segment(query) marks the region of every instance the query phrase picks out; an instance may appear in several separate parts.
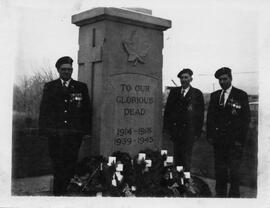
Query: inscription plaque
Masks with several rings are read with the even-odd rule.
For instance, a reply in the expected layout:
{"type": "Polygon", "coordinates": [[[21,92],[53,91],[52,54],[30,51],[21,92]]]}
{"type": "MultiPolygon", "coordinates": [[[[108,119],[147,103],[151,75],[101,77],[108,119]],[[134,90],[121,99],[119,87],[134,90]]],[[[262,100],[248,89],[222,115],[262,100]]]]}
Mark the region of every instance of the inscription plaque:
{"type": "Polygon", "coordinates": [[[123,74],[119,75],[111,76],[111,90],[113,105],[113,115],[112,135],[114,150],[126,151],[128,149],[133,151],[134,153],[151,146],[156,143],[155,138],[155,99],[158,87],[158,83],[156,79],[148,76],[137,74],[123,74]]]}

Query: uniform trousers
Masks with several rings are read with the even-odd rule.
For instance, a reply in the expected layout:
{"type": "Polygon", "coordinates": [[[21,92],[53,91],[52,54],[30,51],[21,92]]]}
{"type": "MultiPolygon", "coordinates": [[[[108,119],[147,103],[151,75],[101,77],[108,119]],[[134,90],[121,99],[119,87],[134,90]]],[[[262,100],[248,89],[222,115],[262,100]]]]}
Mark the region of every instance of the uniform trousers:
{"type": "Polygon", "coordinates": [[[216,195],[218,197],[240,197],[239,186],[240,180],[239,171],[241,162],[242,152],[242,148],[237,148],[233,143],[229,137],[225,135],[221,135],[214,144],[215,167],[216,187],[215,185],[216,195]],[[229,193],[227,196],[227,184],[229,181],[230,185],[229,193]]]}
{"type": "Polygon", "coordinates": [[[71,178],[74,176],[76,164],[78,156],[78,152],[81,144],[82,139],[82,135],[78,134],[71,134],[65,133],[63,134],[62,133],[49,137],[49,153],[52,161],[53,169],[53,174],[54,178],[53,183],[53,195],[58,196],[65,195],[67,192],[67,188],[69,184],[71,178]]]}
{"type": "Polygon", "coordinates": [[[184,170],[190,172],[191,167],[191,163],[193,146],[195,138],[193,134],[187,131],[183,131],[180,135],[178,133],[178,136],[174,136],[173,140],[174,142],[174,155],[175,165],[183,166],[184,170]]]}

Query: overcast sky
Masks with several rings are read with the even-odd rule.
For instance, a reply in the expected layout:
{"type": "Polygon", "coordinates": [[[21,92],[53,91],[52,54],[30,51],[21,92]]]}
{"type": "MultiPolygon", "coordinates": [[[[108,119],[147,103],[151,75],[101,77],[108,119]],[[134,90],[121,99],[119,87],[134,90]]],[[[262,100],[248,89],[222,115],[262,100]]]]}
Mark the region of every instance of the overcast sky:
{"type": "MultiPolygon", "coordinates": [[[[22,75],[31,75],[33,71],[38,70],[45,66],[50,66],[54,70],[54,64],[58,57],[65,55],[70,55],[75,60],[77,60],[78,43],[78,27],[71,23],[71,15],[96,7],[102,6],[125,7],[140,7],[151,9],[154,16],[172,20],[172,28],[164,32],[163,69],[163,86],[173,85],[171,79],[178,83],[177,73],[183,68],[191,68],[194,72],[194,77],[193,86],[200,88],[204,92],[211,92],[219,86],[213,75],[216,70],[221,67],[226,66],[230,67],[234,73],[234,85],[251,93],[258,93],[258,27],[259,23],[258,12],[258,4],[225,1],[223,1],[228,3],[221,3],[221,1],[206,1],[202,4],[197,1],[172,1],[156,0],[154,6],[152,1],[144,1],[136,0],[130,1],[80,0],[45,0],[41,1],[23,0],[15,0],[11,1],[2,1],[4,6],[8,8],[6,12],[16,20],[16,38],[15,83],[19,80],[22,75]]],[[[74,79],[77,79],[77,67],[75,63],[74,79]]]]}

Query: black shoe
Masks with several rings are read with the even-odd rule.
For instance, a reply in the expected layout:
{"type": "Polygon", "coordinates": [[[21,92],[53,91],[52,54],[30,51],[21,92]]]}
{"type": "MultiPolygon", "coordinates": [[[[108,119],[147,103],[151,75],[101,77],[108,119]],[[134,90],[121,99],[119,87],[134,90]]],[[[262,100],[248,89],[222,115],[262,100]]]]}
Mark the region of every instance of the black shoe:
{"type": "Polygon", "coordinates": [[[227,194],[225,193],[216,193],[215,198],[226,198],[227,196],[227,194]]]}
{"type": "Polygon", "coordinates": [[[230,189],[229,194],[229,196],[227,197],[234,198],[240,198],[240,194],[239,190],[235,190],[231,191],[230,189]]]}

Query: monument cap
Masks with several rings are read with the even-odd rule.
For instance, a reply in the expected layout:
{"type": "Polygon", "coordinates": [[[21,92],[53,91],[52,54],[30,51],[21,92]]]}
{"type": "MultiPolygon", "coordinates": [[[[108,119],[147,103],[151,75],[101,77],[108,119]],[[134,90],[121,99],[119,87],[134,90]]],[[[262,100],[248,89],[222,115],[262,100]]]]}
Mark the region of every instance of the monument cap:
{"type": "Polygon", "coordinates": [[[186,73],[190,75],[191,77],[193,75],[193,71],[191,69],[185,68],[179,72],[177,76],[178,77],[180,78],[182,74],[186,73]]]}
{"type": "Polygon", "coordinates": [[[220,76],[226,74],[228,74],[230,78],[231,76],[232,78],[231,69],[227,67],[223,67],[219,69],[215,72],[215,74],[214,75],[216,79],[219,79],[220,76]]]}
{"type": "Polygon", "coordinates": [[[59,58],[56,63],[55,66],[57,69],[63,64],[71,64],[72,66],[73,60],[73,59],[68,56],[64,56],[60,58],[59,58]]]}
{"type": "Polygon", "coordinates": [[[123,7],[123,9],[125,9],[138,12],[150,15],[152,15],[152,10],[144,8],[132,7],[123,7]]]}

